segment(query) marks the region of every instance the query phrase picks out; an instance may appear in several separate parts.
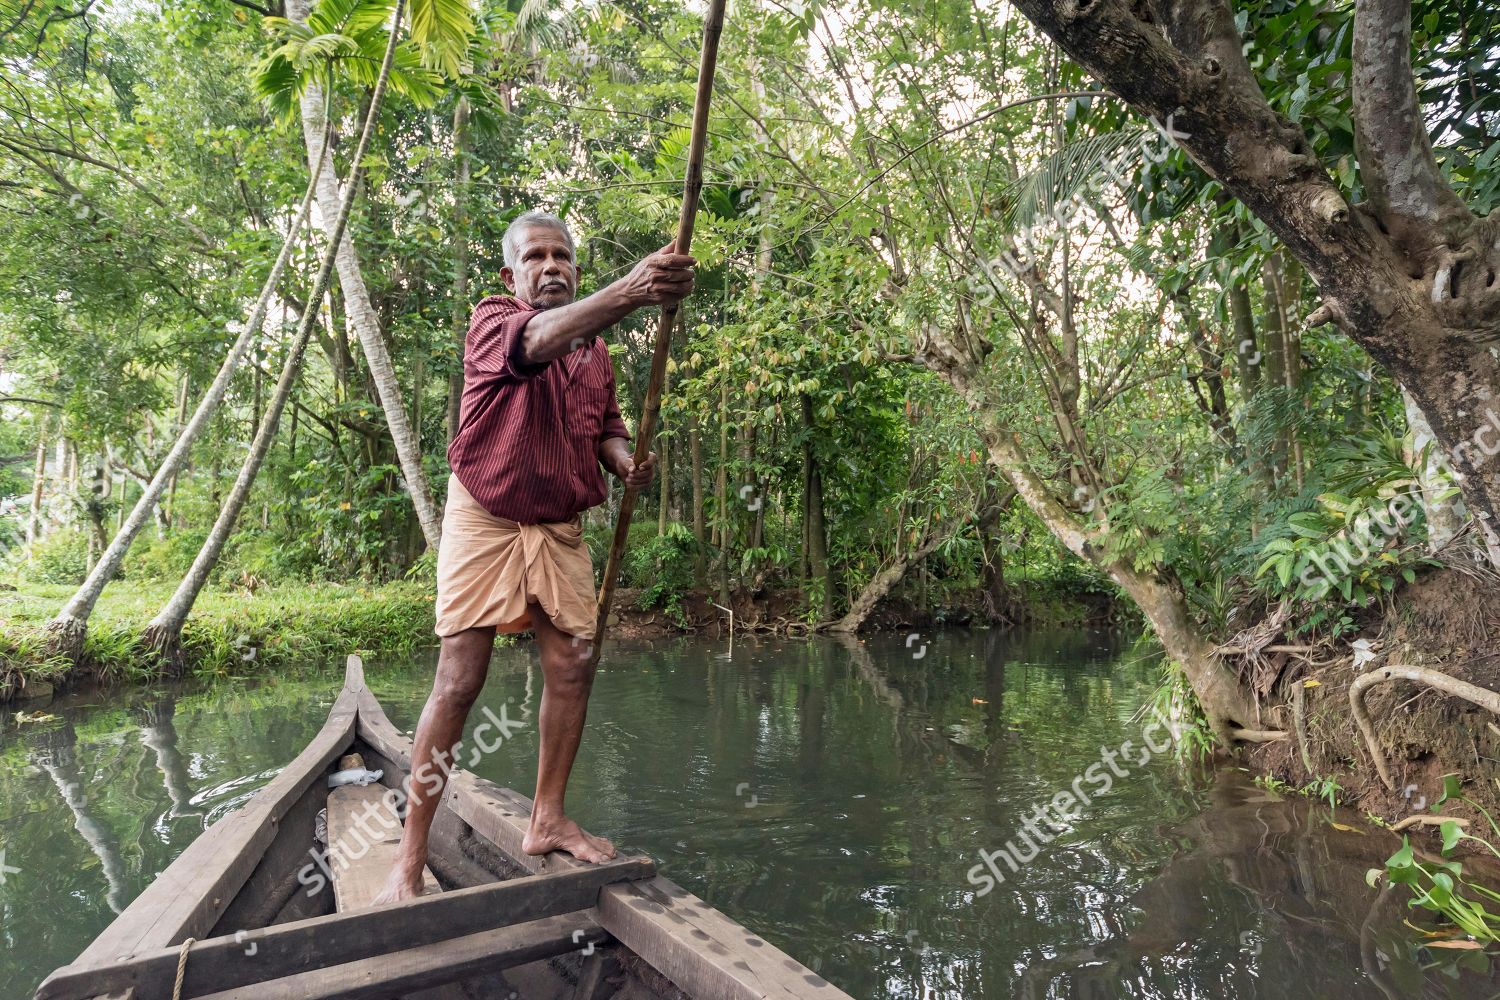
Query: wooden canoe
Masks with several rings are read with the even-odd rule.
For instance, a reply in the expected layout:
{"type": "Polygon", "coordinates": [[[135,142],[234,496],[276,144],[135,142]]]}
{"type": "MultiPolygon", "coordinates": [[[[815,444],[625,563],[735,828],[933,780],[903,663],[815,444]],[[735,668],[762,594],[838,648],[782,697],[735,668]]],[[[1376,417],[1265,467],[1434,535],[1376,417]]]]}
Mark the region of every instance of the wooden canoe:
{"type": "Polygon", "coordinates": [[[69,965],[53,973],[36,991],[37,1000],[167,1000],[171,998],[381,998],[541,1000],[768,1000],[850,1000],[844,992],[660,874],[648,857],[622,857],[604,865],[586,865],[561,852],[530,858],[519,849],[532,805],[529,798],[456,769],[433,826],[429,855],[431,894],[389,906],[369,908],[370,886],[383,877],[382,861],[399,838],[398,820],[372,831],[361,821],[357,838],[347,819],[354,804],[370,804],[401,785],[409,773],[411,742],[392,725],[366,684],[360,658],[350,656],[343,688],[320,732],[300,755],[252,798],[203,833],[69,965]],[[327,778],[350,753],[384,773],[380,785],[329,790],[327,778]]]}

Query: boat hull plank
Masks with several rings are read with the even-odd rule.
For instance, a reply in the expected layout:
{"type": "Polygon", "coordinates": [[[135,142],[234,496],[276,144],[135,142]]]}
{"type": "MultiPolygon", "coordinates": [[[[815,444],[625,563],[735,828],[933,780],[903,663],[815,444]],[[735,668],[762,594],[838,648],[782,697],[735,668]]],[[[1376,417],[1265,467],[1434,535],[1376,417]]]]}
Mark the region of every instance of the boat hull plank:
{"type": "MultiPolygon", "coordinates": [[[[371,785],[338,787],[329,793],[327,804],[328,856],[337,911],[347,912],[369,908],[381,891],[397,857],[402,831],[401,823],[385,798],[387,790],[383,785],[371,785]]],[[[430,869],[423,865],[424,894],[440,893],[441,888],[430,869]]]]}
{"type": "MultiPolygon", "coordinates": [[[[464,936],[591,908],[606,885],[653,877],[655,864],[646,859],[626,859],[583,869],[474,886],[366,910],[314,918],[197,942],[191,949],[184,982],[185,996],[230,990],[464,936]]],[[[37,992],[37,1000],[80,1000],[104,990],[122,990],[134,986],[142,996],[171,996],[180,949],[168,948],[108,967],[84,969],[69,966],[55,974],[37,992]]]]}
{"type": "Polygon", "coordinates": [[[327,723],[304,751],[246,804],[225,817],[198,838],[80,955],[73,965],[101,965],[207,934],[246,882],[276,836],[281,819],[352,742],[357,719],[357,691],[346,687],[331,711],[327,723]]]}
{"type": "Polygon", "coordinates": [[[447,940],[288,977],[269,984],[249,986],[202,996],[198,1000],[260,1000],[273,995],[279,1000],[377,1000],[449,983],[605,943],[610,935],[584,913],[570,913],[447,940]]]}

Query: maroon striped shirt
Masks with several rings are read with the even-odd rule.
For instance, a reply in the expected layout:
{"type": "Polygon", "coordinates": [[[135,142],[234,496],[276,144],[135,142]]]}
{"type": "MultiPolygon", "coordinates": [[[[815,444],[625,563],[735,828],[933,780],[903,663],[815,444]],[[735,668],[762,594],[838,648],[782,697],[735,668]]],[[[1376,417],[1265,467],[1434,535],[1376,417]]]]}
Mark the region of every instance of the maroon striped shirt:
{"type": "Polygon", "coordinates": [[[509,296],[489,296],[478,303],[473,312],[464,356],[464,382],[458,431],[447,449],[450,466],[461,484],[491,514],[527,524],[567,521],[582,511],[602,503],[608,493],[597,451],[601,442],[612,437],[629,437],[618,407],[612,362],[604,342],[597,336],[584,347],[539,366],[520,362],[522,333],[528,321],[540,311],[520,300],[509,296]]]}

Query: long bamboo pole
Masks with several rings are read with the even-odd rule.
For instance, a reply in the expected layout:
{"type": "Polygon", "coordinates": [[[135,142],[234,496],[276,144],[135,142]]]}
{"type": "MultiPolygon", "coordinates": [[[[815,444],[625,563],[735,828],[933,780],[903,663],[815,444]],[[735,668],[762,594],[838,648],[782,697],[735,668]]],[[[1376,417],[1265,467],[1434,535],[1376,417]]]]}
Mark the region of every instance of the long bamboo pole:
{"type": "MultiPolygon", "coordinates": [[[[702,171],[713,82],[725,11],[725,0],[710,0],[706,16],[694,108],[687,168],[674,252],[689,254],[702,184],[702,171]]],[[[650,452],[658,420],[671,338],[679,312],[677,303],[662,306],[657,328],[651,373],[641,419],[637,431],[634,459],[639,465],[650,452]]],[[[639,490],[627,486],[621,501],[613,539],[607,560],[597,606],[596,625],[591,652],[591,663],[597,664],[601,653],[617,582],[619,568],[628,538],[629,529],[639,490]]]]}

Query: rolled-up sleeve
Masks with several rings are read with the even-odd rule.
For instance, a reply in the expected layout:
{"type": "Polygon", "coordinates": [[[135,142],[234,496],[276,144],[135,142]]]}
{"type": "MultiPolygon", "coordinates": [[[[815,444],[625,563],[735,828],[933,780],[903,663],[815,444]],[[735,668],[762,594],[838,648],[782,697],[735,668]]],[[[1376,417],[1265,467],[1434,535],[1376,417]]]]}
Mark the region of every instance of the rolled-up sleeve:
{"type": "Polygon", "coordinates": [[[545,370],[546,364],[528,364],[521,361],[520,354],[523,344],[522,335],[528,321],[540,311],[512,297],[494,296],[482,300],[474,309],[466,341],[464,367],[477,375],[493,377],[511,376],[519,378],[531,377],[545,370]]]}

